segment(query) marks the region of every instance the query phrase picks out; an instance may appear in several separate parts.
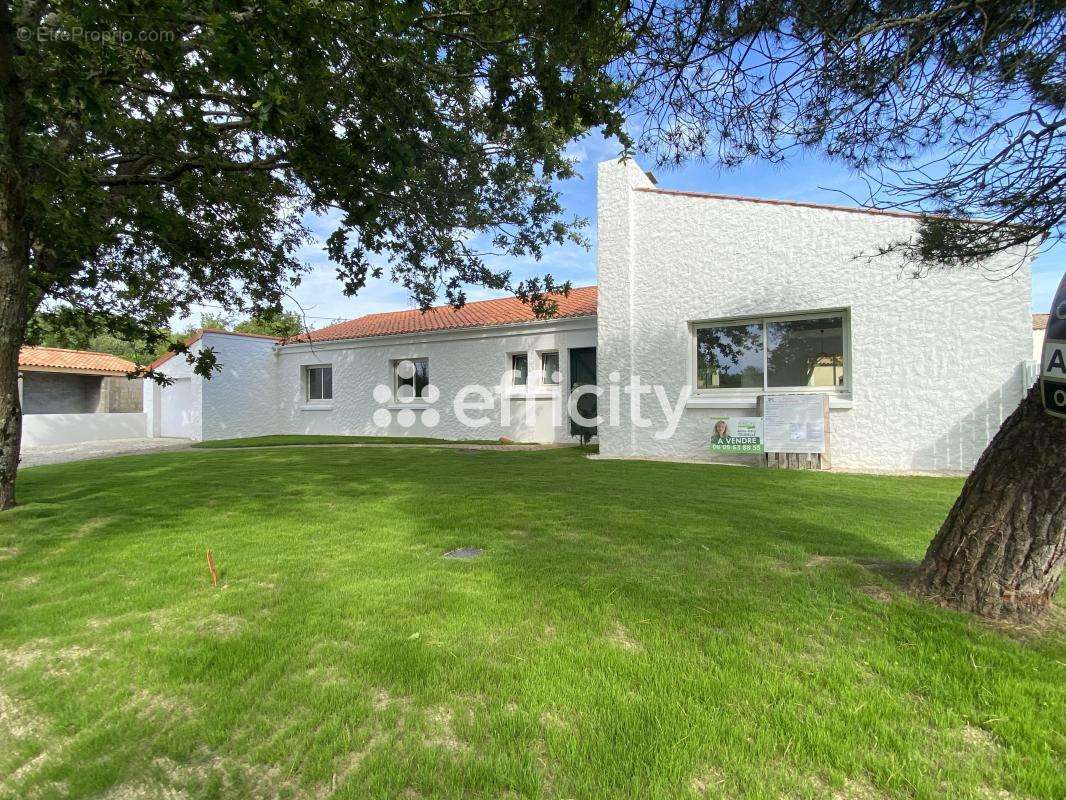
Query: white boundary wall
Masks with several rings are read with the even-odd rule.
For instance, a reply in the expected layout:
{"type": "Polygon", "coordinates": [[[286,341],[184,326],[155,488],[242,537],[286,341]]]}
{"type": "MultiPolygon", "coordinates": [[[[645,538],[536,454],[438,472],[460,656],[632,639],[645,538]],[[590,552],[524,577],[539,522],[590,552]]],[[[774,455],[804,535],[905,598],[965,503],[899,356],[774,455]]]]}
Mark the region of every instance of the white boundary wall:
{"type": "MultiPolygon", "coordinates": [[[[655,191],[637,164],[601,163],[598,178],[598,383],[606,387],[612,372],[663,385],[671,399],[694,382],[692,322],[845,308],[850,319],[851,392],[835,398],[831,414],[833,468],[912,471],[969,470],[1006,415],[1021,401],[1023,362],[1032,356],[1029,263],[1007,278],[1001,271],[946,270],[913,280],[893,257],[855,258],[914,233],[916,222],[910,218],[655,191]]],[[[708,447],[711,428],[716,417],[753,414],[754,396],[728,400],[716,395],[688,403],[672,440],[655,439],[653,433],[664,424],[657,403],[645,403],[654,426],[646,429],[628,424],[626,412],[618,428],[601,428],[601,454],[616,457],[647,456],[711,460],[708,447]]],[[[995,260],[993,269],[1018,258],[1008,254],[995,260]]]]}
{"type": "Polygon", "coordinates": [[[22,445],[28,447],[59,445],[114,439],[146,437],[146,413],[132,413],[31,414],[22,416],[22,445]]]}

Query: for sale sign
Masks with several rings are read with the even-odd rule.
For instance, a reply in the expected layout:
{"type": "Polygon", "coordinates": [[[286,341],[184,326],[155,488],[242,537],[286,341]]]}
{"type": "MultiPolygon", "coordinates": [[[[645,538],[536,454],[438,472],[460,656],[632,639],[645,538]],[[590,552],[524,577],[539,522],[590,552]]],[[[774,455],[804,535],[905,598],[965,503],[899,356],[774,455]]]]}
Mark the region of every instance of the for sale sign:
{"type": "Polygon", "coordinates": [[[712,430],[710,446],[711,451],[717,453],[748,454],[760,454],[764,452],[763,441],[763,419],[758,417],[725,417],[717,419],[712,430]]]}
{"type": "Polygon", "coordinates": [[[1064,275],[1057,291],[1047,325],[1041,360],[1041,393],[1044,406],[1047,412],[1056,416],[1066,417],[1066,275],[1064,275]]]}

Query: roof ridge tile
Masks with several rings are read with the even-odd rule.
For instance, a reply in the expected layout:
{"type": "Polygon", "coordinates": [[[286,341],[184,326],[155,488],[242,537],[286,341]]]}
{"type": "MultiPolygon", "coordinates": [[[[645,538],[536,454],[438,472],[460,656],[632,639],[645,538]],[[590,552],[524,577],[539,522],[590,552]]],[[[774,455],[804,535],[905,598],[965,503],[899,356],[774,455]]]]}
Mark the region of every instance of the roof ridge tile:
{"type": "MultiPolygon", "coordinates": [[[[289,339],[283,344],[295,344],[344,340],[469,328],[491,327],[537,321],[530,306],[513,296],[472,301],[457,309],[448,305],[433,307],[424,311],[413,309],[367,314],[289,339]]],[[[552,294],[560,308],[553,320],[596,315],[597,286],[574,287],[568,295],[552,294]]]]}

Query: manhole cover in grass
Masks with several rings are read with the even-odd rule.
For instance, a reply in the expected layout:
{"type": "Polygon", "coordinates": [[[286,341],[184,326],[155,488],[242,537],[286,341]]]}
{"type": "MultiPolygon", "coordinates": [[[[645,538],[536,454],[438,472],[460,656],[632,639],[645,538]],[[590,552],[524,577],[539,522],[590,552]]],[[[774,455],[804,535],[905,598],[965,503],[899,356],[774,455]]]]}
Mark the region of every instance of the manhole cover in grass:
{"type": "Polygon", "coordinates": [[[480,556],[483,552],[482,548],[470,547],[463,547],[446,552],[443,556],[444,558],[461,559],[471,559],[480,556]]]}

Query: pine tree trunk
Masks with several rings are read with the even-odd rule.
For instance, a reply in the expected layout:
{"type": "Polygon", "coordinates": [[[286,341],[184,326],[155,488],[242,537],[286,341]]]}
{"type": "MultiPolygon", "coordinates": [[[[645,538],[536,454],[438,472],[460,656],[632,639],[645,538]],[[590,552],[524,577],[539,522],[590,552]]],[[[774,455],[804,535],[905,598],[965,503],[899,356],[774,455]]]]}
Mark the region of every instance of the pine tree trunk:
{"type": "Polygon", "coordinates": [[[993,618],[1023,619],[1039,615],[1048,609],[1059,587],[1066,555],[1066,420],[1053,417],[1043,410],[1037,384],[1001,427],[966,482],[957,501],[927,550],[915,584],[918,591],[951,607],[993,618]]]}

